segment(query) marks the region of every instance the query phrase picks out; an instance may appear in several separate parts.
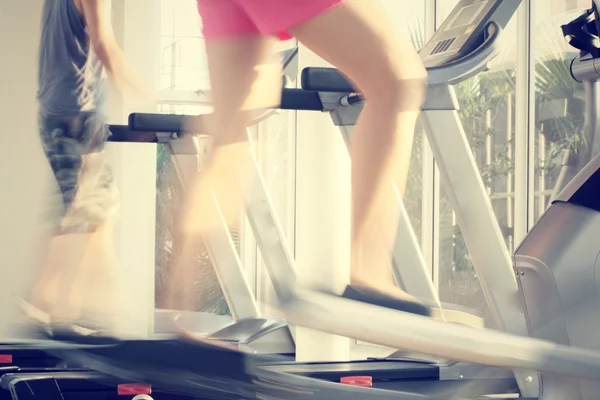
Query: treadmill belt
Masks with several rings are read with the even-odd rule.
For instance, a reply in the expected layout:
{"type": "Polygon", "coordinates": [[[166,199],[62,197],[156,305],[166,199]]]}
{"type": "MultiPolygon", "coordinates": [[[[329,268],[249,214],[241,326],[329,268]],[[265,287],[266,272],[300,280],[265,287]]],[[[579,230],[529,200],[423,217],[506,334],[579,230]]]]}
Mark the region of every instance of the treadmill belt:
{"type": "Polygon", "coordinates": [[[346,376],[372,376],[373,381],[382,380],[402,380],[439,379],[439,368],[437,364],[430,364],[421,362],[407,361],[371,360],[364,361],[339,362],[315,363],[282,363],[265,366],[263,368],[270,371],[281,373],[285,373],[335,382],[339,382],[340,378],[346,376]]]}

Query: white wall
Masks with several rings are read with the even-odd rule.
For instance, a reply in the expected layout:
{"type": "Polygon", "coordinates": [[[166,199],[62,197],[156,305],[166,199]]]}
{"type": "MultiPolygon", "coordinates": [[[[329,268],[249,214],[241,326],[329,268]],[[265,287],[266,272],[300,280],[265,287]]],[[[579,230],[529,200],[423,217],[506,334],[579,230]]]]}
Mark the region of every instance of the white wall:
{"type": "Polygon", "coordinates": [[[11,0],[0,0],[0,53],[2,57],[0,64],[0,119],[1,123],[0,144],[0,181],[2,185],[2,192],[0,208],[0,281],[2,285],[0,293],[0,331],[5,325],[9,289],[18,289],[18,284],[29,272],[34,225],[40,199],[42,185],[49,170],[45,163],[37,135],[36,106],[37,70],[37,50],[39,38],[39,22],[41,11],[42,0],[15,1],[11,0]]]}

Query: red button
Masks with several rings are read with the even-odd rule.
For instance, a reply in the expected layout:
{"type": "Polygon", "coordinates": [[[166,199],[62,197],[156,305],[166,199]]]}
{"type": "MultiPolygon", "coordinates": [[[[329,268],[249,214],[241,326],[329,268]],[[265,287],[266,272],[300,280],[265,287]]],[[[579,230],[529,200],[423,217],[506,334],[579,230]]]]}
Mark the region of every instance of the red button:
{"type": "Polygon", "coordinates": [[[151,385],[147,384],[138,384],[132,383],[134,384],[119,384],[117,387],[117,391],[119,396],[133,395],[133,396],[138,395],[148,395],[152,394],[151,385]]]}
{"type": "Polygon", "coordinates": [[[340,383],[349,385],[365,387],[372,387],[372,377],[370,376],[349,376],[347,377],[343,377],[340,379],[340,383]]]}

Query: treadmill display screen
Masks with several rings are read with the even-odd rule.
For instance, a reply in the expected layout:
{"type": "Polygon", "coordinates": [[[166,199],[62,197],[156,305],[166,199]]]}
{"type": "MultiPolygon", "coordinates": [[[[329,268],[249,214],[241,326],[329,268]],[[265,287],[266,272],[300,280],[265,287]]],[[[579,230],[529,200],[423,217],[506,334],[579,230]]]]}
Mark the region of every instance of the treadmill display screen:
{"type": "Polygon", "coordinates": [[[481,10],[485,5],[485,1],[480,3],[465,7],[461,10],[458,13],[454,18],[449,25],[447,29],[452,29],[469,25],[474,21],[479,14],[481,10]]]}

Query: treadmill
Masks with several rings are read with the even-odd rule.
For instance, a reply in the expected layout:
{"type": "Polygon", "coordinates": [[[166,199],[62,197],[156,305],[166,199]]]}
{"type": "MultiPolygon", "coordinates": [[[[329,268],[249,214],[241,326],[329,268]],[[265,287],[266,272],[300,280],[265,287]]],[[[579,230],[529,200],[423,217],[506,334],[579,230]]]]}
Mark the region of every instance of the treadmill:
{"type": "Polygon", "coordinates": [[[7,346],[9,345],[0,346],[0,371],[9,368],[21,367],[30,368],[53,368],[62,364],[61,360],[38,348],[33,348],[17,345],[7,346]]]}
{"type": "MultiPolygon", "coordinates": [[[[84,399],[122,399],[126,397],[148,400],[152,397],[135,397],[151,395],[153,389],[150,385],[117,378],[64,361],[57,357],[51,355],[48,351],[50,344],[46,343],[37,347],[30,343],[29,345],[0,346],[0,400],[22,400],[47,398],[79,400],[84,399]]],[[[185,397],[171,394],[164,396],[154,388],[154,392],[159,394],[158,398],[179,399],[185,399],[185,397]]],[[[65,345],[54,344],[55,350],[69,348],[65,345]]]]}
{"type": "MultiPolygon", "coordinates": [[[[499,36],[519,7],[520,0],[506,1],[465,0],[460,2],[420,52],[421,57],[429,73],[427,99],[422,114],[425,130],[444,181],[448,184],[452,202],[475,265],[487,267],[483,273],[478,272],[497,324],[512,333],[527,336],[527,326],[519,308],[509,304],[507,292],[516,290],[511,258],[499,232],[495,215],[490,210],[488,197],[483,188],[480,177],[464,134],[455,121],[442,114],[458,108],[457,99],[449,88],[485,70],[488,63],[500,52],[499,36]],[[500,280],[494,279],[490,273],[492,267],[500,280]],[[457,149],[453,155],[448,149],[457,149]],[[473,229],[475,220],[479,229],[473,229]]],[[[371,387],[432,396],[450,392],[453,396],[470,398],[488,395],[502,395],[520,393],[526,397],[537,397],[537,380],[530,376],[520,376],[510,369],[431,358],[401,358],[404,353],[400,351],[386,359],[375,359],[345,362],[313,362],[303,363],[281,362],[263,368],[273,372],[313,378],[321,381],[338,382],[349,376],[367,376],[371,378],[371,387]]],[[[302,89],[318,93],[322,105],[321,110],[330,112],[334,123],[339,126],[348,144],[351,138],[352,128],[362,108],[362,98],[355,88],[334,68],[305,68],[302,72],[302,89]]],[[[429,293],[423,279],[431,279],[414,268],[405,269],[394,259],[394,274],[398,283],[412,293],[411,288],[420,288],[420,297],[437,300],[437,294],[429,293]]],[[[401,225],[398,232],[399,237],[406,228],[401,225]]],[[[395,255],[402,254],[397,243],[395,255]]]]}
{"type": "Polygon", "coordinates": [[[56,370],[16,369],[12,371],[1,371],[0,382],[0,400],[25,400],[50,399],[73,400],[163,400],[189,400],[189,396],[165,391],[155,385],[134,382],[116,378],[95,371],[81,370],[56,370]]]}
{"type": "MultiPolygon", "coordinates": [[[[256,389],[283,390],[281,398],[346,399],[350,396],[386,399],[423,399],[471,398],[492,395],[496,398],[578,399],[579,387],[597,390],[600,373],[600,354],[596,335],[598,318],[585,318],[587,314],[596,316],[598,312],[595,279],[598,249],[596,241],[600,225],[596,192],[600,168],[600,157],[596,157],[563,192],[551,210],[528,236],[517,252],[514,270],[509,255],[509,266],[504,268],[503,254],[492,248],[490,264],[477,264],[492,311],[500,330],[475,329],[339,298],[334,295],[297,287],[285,264],[293,265],[285,246],[285,238],[260,183],[248,196],[248,216],[268,266],[280,300],[279,306],[291,323],[394,348],[401,348],[445,358],[368,360],[351,362],[296,363],[246,355],[258,379],[256,389]],[[562,270],[573,266],[560,257],[537,259],[540,247],[550,249],[543,255],[556,256],[555,249],[586,237],[579,246],[569,249],[584,258],[574,266],[576,273],[566,273],[562,270]],[[580,211],[590,218],[570,220],[569,235],[558,235],[562,228],[546,230],[548,224],[564,225],[565,219],[551,217],[580,211]],[[584,309],[576,300],[587,299],[584,309]],[[370,321],[367,328],[362,320],[370,321]],[[580,297],[573,300],[573,292],[580,297]]],[[[434,43],[425,47],[443,62],[437,66],[429,59],[429,93],[422,117],[441,171],[449,182],[454,206],[469,205],[459,216],[459,224],[473,228],[471,216],[480,217],[491,208],[465,139],[458,124],[456,100],[451,86],[481,71],[499,51],[498,36],[519,6],[520,1],[462,0],[434,39],[447,43],[441,47],[434,43]],[[444,34],[460,27],[465,37],[450,39],[444,34]],[[454,147],[458,143],[464,144],[454,156],[440,150],[454,147]],[[452,50],[455,56],[445,58],[444,52],[452,50]]],[[[362,98],[335,69],[306,69],[303,73],[303,89],[283,89],[281,108],[332,112],[342,126],[345,113],[358,113],[362,98]]],[[[128,126],[120,127],[123,139],[139,136],[150,142],[179,142],[190,136],[181,131],[183,116],[147,114],[131,114],[128,126]]],[[[111,349],[94,349],[92,357],[100,356],[98,367],[108,374],[135,375],[136,371],[113,366],[128,359],[117,360],[121,346],[111,349]]],[[[214,369],[210,354],[194,349],[201,370],[214,369]]],[[[477,232],[486,241],[491,231],[499,231],[488,219],[477,232]]],[[[196,384],[193,380],[181,378],[173,386],[196,384]]],[[[223,389],[213,377],[203,383],[223,389]]],[[[228,395],[238,388],[228,386],[228,395]]]]}
{"type": "MultiPolygon", "coordinates": [[[[463,192],[455,192],[456,208],[461,208],[463,216],[468,219],[471,214],[484,223],[484,228],[470,229],[468,238],[475,262],[481,264],[490,263],[489,269],[494,271],[494,276],[483,273],[481,278],[487,280],[487,292],[499,326],[505,326],[513,333],[526,336],[527,330],[521,310],[514,306],[510,297],[505,293],[517,291],[510,255],[503,243],[496,219],[488,206],[489,200],[484,190],[478,191],[481,178],[472,159],[470,148],[465,140],[458,154],[450,154],[444,149],[453,148],[456,140],[462,141],[465,133],[448,133],[447,129],[456,125],[456,121],[433,121],[436,112],[458,110],[457,101],[447,89],[451,85],[461,82],[484,70],[491,59],[499,53],[499,35],[519,7],[521,0],[462,0],[420,53],[429,72],[429,85],[427,101],[423,108],[425,125],[437,160],[450,185],[460,187],[463,192]],[[469,196],[467,208],[457,196],[466,192],[469,196]],[[482,240],[488,243],[484,246],[476,246],[482,240]],[[491,244],[490,235],[498,245],[491,244]],[[458,158],[459,167],[454,166],[458,158]]],[[[527,393],[520,387],[513,370],[444,360],[398,358],[346,362],[314,363],[276,362],[263,368],[270,373],[317,379],[321,382],[337,382],[349,375],[369,375],[375,387],[400,390],[423,395],[447,389],[470,398],[492,393],[527,393]]],[[[362,108],[362,99],[355,89],[337,70],[330,68],[307,68],[302,71],[302,89],[283,88],[281,109],[321,111],[329,112],[348,140],[356,120],[362,108]]],[[[264,182],[260,182],[248,199],[248,217],[279,298],[286,298],[284,287],[294,280],[294,261],[281,234],[277,241],[268,233],[279,226],[269,203],[264,182]]],[[[184,115],[131,114],[128,127],[122,127],[124,136],[132,136],[126,131],[151,133],[168,145],[179,162],[193,151],[183,149],[188,136],[181,132],[184,115]]],[[[421,297],[426,297],[432,286],[425,270],[411,269],[395,277],[412,293],[411,288],[422,287],[421,297]]],[[[536,386],[536,379],[523,379],[531,387],[536,386]]],[[[215,262],[215,269],[223,264],[215,262]]],[[[438,295],[429,292],[436,300],[438,295]]],[[[234,292],[230,286],[227,291],[234,292]]]]}
{"type": "MultiPolygon", "coordinates": [[[[234,321],[209,334],[206,338],[228,342],[248,351],[264,354],[278,354],[293,357],[295,353],[295,345],[293,336],[287,324],[283,319],[265,317],[261,315],[258,304],[246,277],[243,266],[228,228],[223,224],[221,233],[204,239],[205,245],[208,251],[223,293],[231,310],[234,321]]],[[[115,125],[110,127],[112,134],[111,140],[117,142],[150,142],[164,145],[170,155],[183,190],[190,186],[189,181],[202,166],[202,157],[211,144],[211,138],[205,135],[186,135],[182,133],[183,115],[131,114],[128,126],[115,125]]],[[[282,87],[295,85],[298,74],[298,47],[293,47],[279,53],[283,67],[282,87]]],[[[277,110],[268,110],[256,117],[253,124],[260,122],[273,114],[277,110]]],[[[214,212],[219,213],[218,203],[214,204],[214,212]]]]}
{"type": "MultiPolygon", "coordinates": [[[[457,102],[448,86],[458,83],[480,72],[498,52],[496,40],[500,32],[517,10],[521,0],[462,0],[420,53],[429,73],[429,96],[423,110],[423,121],[440,170],[454,191],[455,209],[474,264],[491,266],[486,270],[481,268],[482,283],[498,326],[515,326],[513,333],[526,334],[526,326],[520,311],[515,309],[509,295],[516,287],[511,267],[511,257],[503,242],[495,215],[490,210],[487,193],[480,188],[481,180],[469,147],[460,140],[464,136],[460,123],[439,112],[458,110],[457,102]],[[461,151],[451,153],[446,150],[452,146],[461,151]]],[[[260,317],[255,299],[244,276],[240,261],[227,230],[223,227],[223,232],[205,240],[224,294],[237,321],[210,336],[237,344],[247,349],[261,353],[294,354],[293,338],[284,320],[260,317]]],[[[345,78],[333,68],[307,68],[302,73],[302,89],[284,87],[280,109],[328,112],[346,139],[350,140],[353,128],[362,109],[362,100],[345,78]]],[[[197,136],[181,134],[182,115],[131,114],[128,127],[112,127],[113,134],[124,129],[120,141],[150,141],[165,144],[171,155],[184,188],[198,167],[200,156],[206,147],[197,136]],[[153,135],[152,139],[138,139],[143,132],[153,135]]],[[[438,305],[439,301],[408,218],[400,218],[393,263],[396,282],[408,292],[438,305]]],[[[267,245],[269,238],[259,233],[262,211],[275,226],[276,220],[265,183],[259,181],[248,206],[248,217],[278,296],[285,281],[295,276],[294,259],[284,239],[273,245],[267,245]]],[[[402,199],[398,198],[400,208],[404,210],[402,199]]]]}

